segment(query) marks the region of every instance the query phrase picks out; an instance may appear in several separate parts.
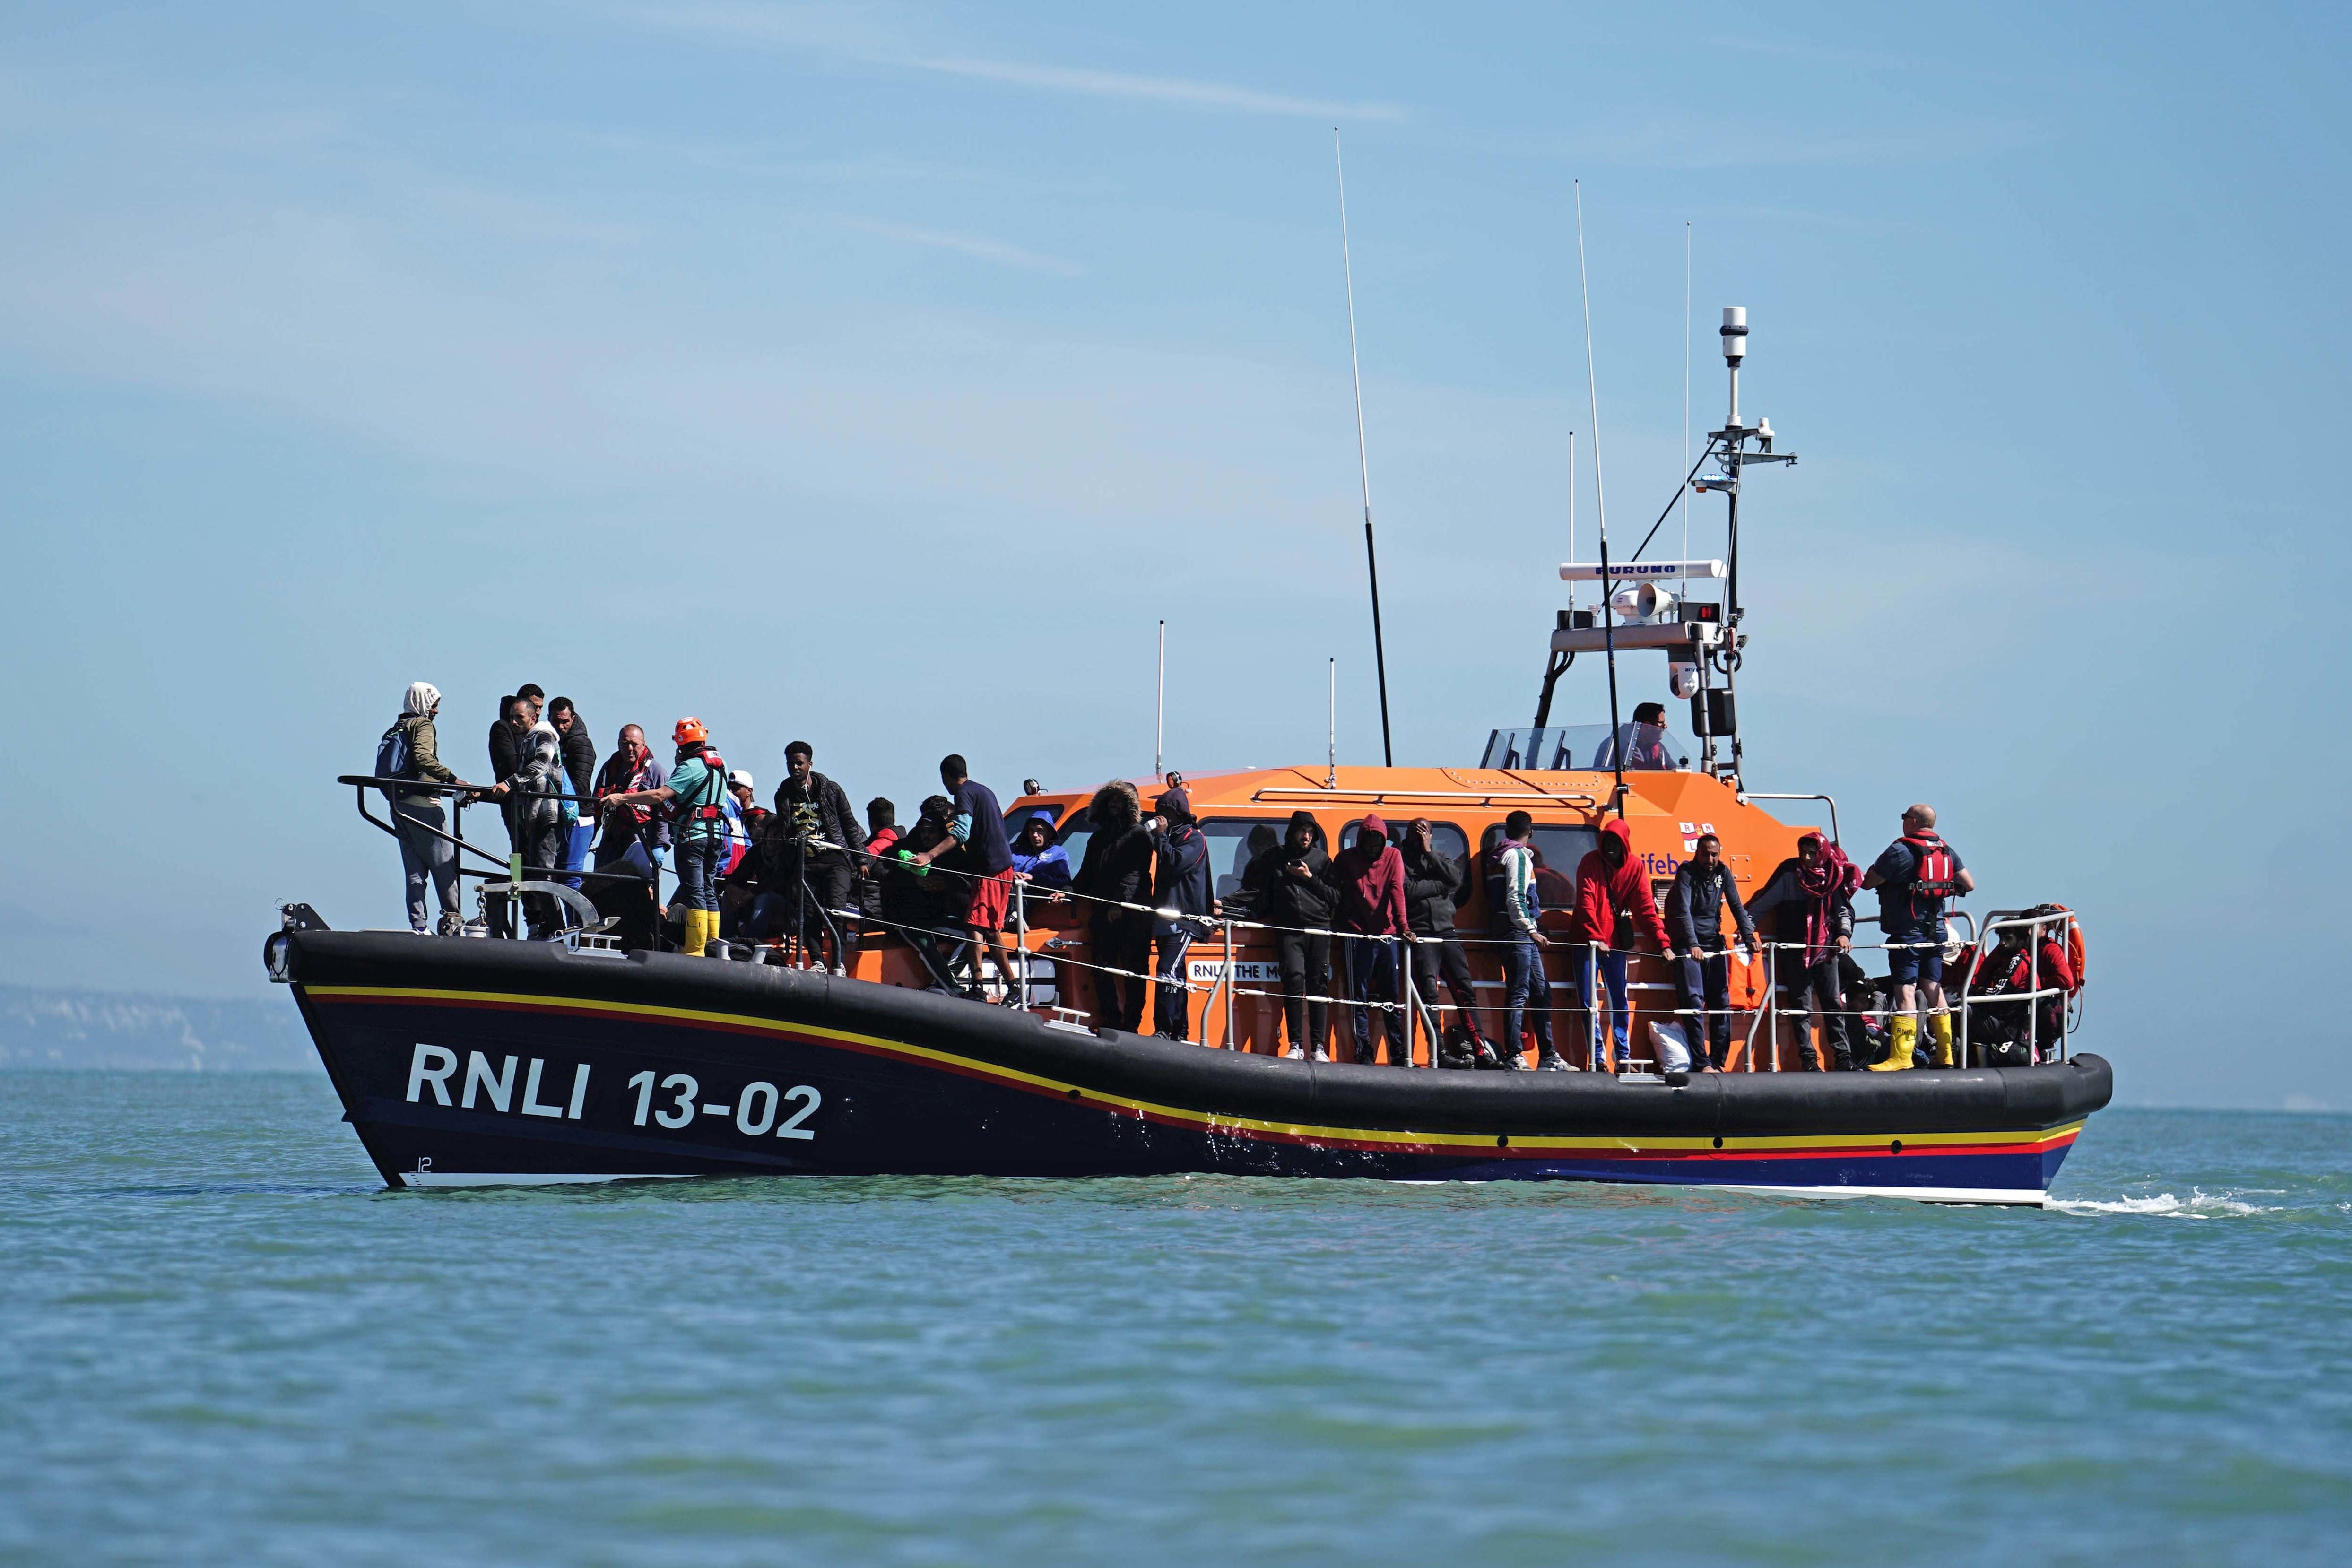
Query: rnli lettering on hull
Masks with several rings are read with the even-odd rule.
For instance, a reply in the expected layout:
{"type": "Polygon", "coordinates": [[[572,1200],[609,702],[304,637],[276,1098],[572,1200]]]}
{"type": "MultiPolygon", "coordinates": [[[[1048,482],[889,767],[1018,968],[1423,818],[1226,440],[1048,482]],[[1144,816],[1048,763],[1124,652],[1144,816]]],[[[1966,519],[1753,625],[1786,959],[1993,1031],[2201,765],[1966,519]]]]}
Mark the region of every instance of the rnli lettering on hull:
{"type": "MultiPolygon", "coordinates": [[[[744,1136],[814,1140],[818,1134],[805,1124],[822,1107],[824,1096],[816,1087],[800,1083],[784,1090],[767,1081],[752,1081],[725,1103],[703,1103],[701,1082],[692,1074],[646,1070],[626,1081],[634,1098],[633,1126],[683,1131],[705,1116],[731,1121],[744,1136]]],[[[573,1121],[583,1120],[592,1071],[588,1062],[575,1065],[567,1104],[548,1105],[539,1101],[546,1059],[530,1058],[518,1107],[514,1103],[519,1058],[467,1051],[461,1087],[452,1096],[451,1081],[460,1066],[456,1051],[421,1041],[415,1045],[404,1097],[408,1103],[423,1103],[429,1090],[431,1102],[445,1107],[573,1121]]]]}

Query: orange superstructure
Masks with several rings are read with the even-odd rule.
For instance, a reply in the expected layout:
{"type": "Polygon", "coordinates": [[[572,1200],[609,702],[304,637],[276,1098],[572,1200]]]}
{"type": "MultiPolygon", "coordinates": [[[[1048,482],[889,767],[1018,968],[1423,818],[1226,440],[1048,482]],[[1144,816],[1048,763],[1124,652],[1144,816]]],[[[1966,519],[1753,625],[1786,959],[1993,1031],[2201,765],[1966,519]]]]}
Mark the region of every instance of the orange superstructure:
{"type": "MultiPolygon", "coordinates": [[[[1310,811],[1336,848],[1365,816],[1378,814],[1395,826],[1423,817],[1438,831],[1441,850],[1471,864],[1471,874],[1457,921],[1480,992],[1482,1030],[1491,1040],[1501,1033],[1501,969],[1490,946],[1490,908],[1481,853],[1511,810],[1526,810],[1536,821],[1539,853],[1549,844],[1546,869],[1569,884],[1617,785],[1611,772],[1447,768],[1270,768],[1184,777],[1194,816],[1210,842],[1219,898],[1238,892],[1255,827],[1280,835],[1295,810],[1310,811]]],[[[1795,845],[1801,828],[1783,823],[1713,776],[1689,770],[1628,770],[1622,809],[1636,858],[1647,868],[1660,900],[1699,832],[1715,832],[1743,894],[1752,894],[1795,845]]],[[[1279,1040],[1280,1004],[1271,937],[1236,922],[1228,951],[1223,928],[1193,944],[1186,965],[1195,990],[1193,1038],[1204,1044],[1271,1053],[1279,1040]]],[[[1092,1019],[1098,1012],[1081,906],[1034,897],[1025,903],[1026,948],[1053,963],[1054,1003],[1092,1019]]],[[[1672,1016],[1675,987],[1663,961],[1647,956],[1635,961],[1631,988],[1635,1058],[1650,1057],[1644,1021],[1672,1016]]],[[[1016,824],[1040,808],[1050,810],[1075,865],[1083,852],[1089,789],[1024,796],[1005,808],[1007,822],[1016,824]]],[[[927,977],[902,946],[887,941],[862,956],[860,977],[920,986],[927,977]]],[[[1751,1010],[1763,1003],[1765,963],[1742,959],[1732,955],[1732,1006],[1751,1010]]],[[[1569,949],[1563,943],[1547,957],[1558,1008],[1570,1003],[1569,949]]],[[[1557,893],[1547,900],[1546,928],[1565,929],[1568,900],[1557,893]]],[[[1734,1070],[1748,1066],[1748,1019],[1735,1028],[1734,1070]]],[[[1423,1019],[1413,1030],[1415,1061],[1426,1064],[1433,1046],[1423,1019]]],[[[1570,1014],[1557,1021],[1564,1050],[1581,1040],[1570,1014]]],[[[1161,785],[1148,778],[1133,781],[1148,804],[1161,785]]],[[[1775,1031],[1754,1030],[1755,1049],[1763,1054],[1775,1031]]],[[[1346,1031],[1335,1015],[1335,1050],[1346,1031]]],[[[1777,1065],[1768,1053],[1756,1065],[1777,1065]]]]}

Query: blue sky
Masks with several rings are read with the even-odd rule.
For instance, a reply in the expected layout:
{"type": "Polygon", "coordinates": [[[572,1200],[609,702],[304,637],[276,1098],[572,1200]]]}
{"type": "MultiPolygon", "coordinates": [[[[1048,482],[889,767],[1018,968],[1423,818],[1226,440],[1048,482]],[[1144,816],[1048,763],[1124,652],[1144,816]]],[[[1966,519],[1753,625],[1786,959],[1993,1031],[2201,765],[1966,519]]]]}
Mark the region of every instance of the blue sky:
{"type": "MultiPolygon", "coordinates": [[[[1874,848],[1906,800],[1931,798],[1996,904],[2061,898],[2093,920],[2092,1037],[2142,1103],[2352,1105],[2334,950],[2315,920],[2346,770],[2323,622],[2347,578],[2335,470],[2347,409],[2338,347],[2347,150],[2341,11],[2268,7],[1721,8],[1024,6],[408,5],[13,7],[0,31],[0,508],[9,585],[0,978],[222,995],[252,993],[274,903],[304,896],[341,925],[398,921],[394,857],[327,779],[363,764],[411,678],[445,690],[445,747],[475,772],[495,697],[527,679],[574,696],[597,734],[697,711],[764,781],[796,735],[856,793],[917,799],[950,747],[1007,794],[1026,773],[1068,787],[1149,767],[1153,625],[1171,620],[1170,755],[1189,771],[1319,756],[1325,657],[1340,659],[1342,757],[1377,760],[1330,142],[1343,127],[1400,761],[1471,761],[1490,726],[1527,722],[1565,551],[1565,433],[1588,431],[1570,180],[1583,180],[1612,531],[1635,534],[1672,495],[1683,444],[1684,225],[1692,225],[1698,430],[1722,414],[1716,310],[1745,304],[1754,330],[1746,399],[1804,459],[1750,489],[1750,782],[1838,794],[1854,848],[1874,848]]],[[[1591,717],[1604,699],[1579,665],[1557,716],[1591,717]]]]}

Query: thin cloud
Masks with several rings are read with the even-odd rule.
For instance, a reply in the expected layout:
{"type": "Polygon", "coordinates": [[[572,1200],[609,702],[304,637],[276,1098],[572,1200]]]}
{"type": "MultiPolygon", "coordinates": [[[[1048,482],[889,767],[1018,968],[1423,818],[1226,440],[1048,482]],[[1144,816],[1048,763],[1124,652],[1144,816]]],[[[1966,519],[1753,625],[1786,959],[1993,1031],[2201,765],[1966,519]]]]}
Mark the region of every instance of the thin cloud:
{"type": "Polygon", "coordinates": [[[952,252],[1003,267],[1066,277],[1081,276],[1085,269],[1076,263],[982,236],[924,228],[865,218],[842,217],[835,220],[840,225],[857,231],[922,246],[952,252]]]}
{"type": "Polygon", "coordinates": [[[668,31],[750,42],[835,57],[887,69],[928,72],[1046,91],[1212,111],[1349,121],[1401,122],[1411,117],[1400,104],[1316,99],[1213,81],[916,52],[908,47],[907,28],[888,26],[887,16],[835,5],[760,5],[721,2],[673,7],[625,6],[614,14],[632,22],[668,31]]]}
{"type": "Polygon", "coordinates": [[[1401,106],[1378,102],[1349,102],[1303,98],[1191,79],[964,58],[904,57],[886,62],[918,69],[1067,93],[1244,113],[1330,120],[1400,121],[1409,117],[1401,106]]]}

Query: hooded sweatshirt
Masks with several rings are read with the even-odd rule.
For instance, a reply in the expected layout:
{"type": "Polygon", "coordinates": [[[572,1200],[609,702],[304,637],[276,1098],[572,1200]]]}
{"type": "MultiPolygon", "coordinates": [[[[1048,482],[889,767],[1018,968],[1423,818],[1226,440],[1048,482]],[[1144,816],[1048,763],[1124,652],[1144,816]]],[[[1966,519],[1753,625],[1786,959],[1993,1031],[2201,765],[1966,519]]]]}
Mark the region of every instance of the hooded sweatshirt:
{"type": "Polygon", "coordinates": [[[1405,871],[1404,893],[1412,933],[1426,936],[1444,936],[1453,935],[1465,880],[1465,866],[1433,848],[1424,854],[1416,841],[1402,853],[1405,871]]]}
{"type": "Polygon", "coordinates": [[[1056,891],[1069,888],[1073,874],[1066,850],[1052,839],[1055,813],[1042,810],[1032,812],[1024,821],[1021,833],[1012,841],[1011,852],[1013,871],[1027,874],[1039,890],[1056,891]],[[1040,852],[1032,854],[1026,848],[1028,825],[1042,821],[1047,831],[1046,846],[1040,852]]]}
{"type": "MultiPolygon", "coordinates": [[[[402,713],[394,726],[406,732],[412,776],[419,779],[455,785],[459,781],[454,772],[438,760],[436,727],[431,716],[441,700],[439,692],[427,682],[414,682],[404,695],[402,713]]],[[[403,792],[399,799],[425,805],[437,804],[441,797],[430,792],[415,793],[403,792]]]]}
{"type": "Polygon", "coordinates": [[[1331,859],[1331,873],[1339,893],[1335,918],[1340,929],[1365,935],[1397,936],[1410,930],[1404,894],[1404,870],[1402,853],[1385,839],[1386,824],[1378,815],[1368,815],[1358,829],[1358,840],[1331,859]],[[1368,834],[1378,847],[1368,852],[1361,844],[1368,834]]]}
{"type": "MultiPolygon", "coordinates": [[[[1192,820],[1184,819],[1171,822],[1163,832],[1153,834],[1157,852],[1156,898],[1161,909],[1181,916],[1206,917],[1214,910],[1208,841],[1192,820]]],[[[1155,923],[1155,934],[1166,936],[1197,929],[1187,920],[1171,919],[1164,914],[1155,923]]]]}
{"type": "Polygon", "coordinates": [[[1601,824],[1601,834],[1617,841],[1624,852],[1622,862],[1612,868],[1600,849],[1588,852],[1580,862],[1577,882],[1580,939],[1601,943],[1615,949],[1631,950],[1638,936],[1646,935],[1663,951],[1671,950],[1671,942],[1652,894],[1647,871],[1633,854],[1630,830],[1622,819],[1610,818],[1601,824]]]}
{"type": "Polygon", "coordinates": [[[1269,925],[1292,930],[1328,928],[1337,894],[1330,880],[1330,859],[1319,841],[1318,823],[1310,812],[1295,811],[1280,841],[1255,855],[1244,873],[1243,888],[1259,896],[1256,917],[1269,925]],[[1306,849],[1293,849],[1289,835],[1303,828],[1309,834],[1306,849]],[[1291,866],[1302,867],[1307,874],[1303,879],[1290,872],[1291,866]]]}

